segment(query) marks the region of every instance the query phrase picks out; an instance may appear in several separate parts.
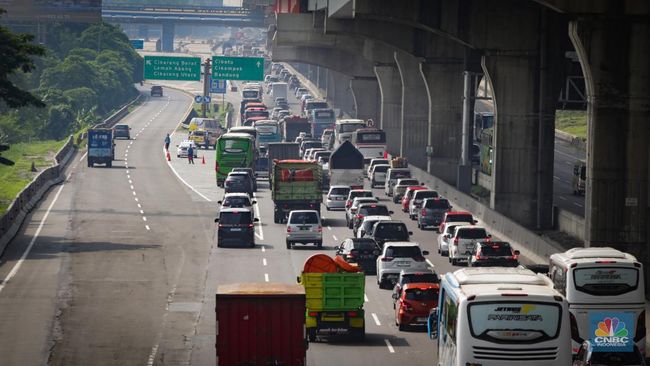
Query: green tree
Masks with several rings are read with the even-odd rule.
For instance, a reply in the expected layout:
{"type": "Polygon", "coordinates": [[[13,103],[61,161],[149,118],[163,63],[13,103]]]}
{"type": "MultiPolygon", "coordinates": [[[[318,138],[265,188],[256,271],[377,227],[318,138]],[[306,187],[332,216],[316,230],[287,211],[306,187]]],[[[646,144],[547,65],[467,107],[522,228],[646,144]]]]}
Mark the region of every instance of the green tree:
{"type": "Polygon", "coordinates": [[[45,137],[59,140],[67,136],[71,129],[71,125],[75,122],[76,115],[70,106],[65,104],[50,106],[48,113],[48,123],[45,127],[45,137]]]}
{"type": "MultiPolygon", "coordinates": [[[[40,46],[32,44],[34,36],[25,34],[15,34],[5,27],[0,25],[0,61],[0,98],[5,104],[11,108],[17,108],[29,105],[40,106],[44,106],[44,103],[31,93],[20,88],[9,78],[18,70],[25,72],[31,72],[34,68],[33,56],[43,56],[46,50],[40,46]]],[[[0,17],[6,10],[0,9],[0,17]]]]}
{"type": "Polygon", "coordinates": [[[86,61],[81,57],[77,55],[72,55],[67,57],[60,63],[54,67],[46,69],[42,74],[40,88],[43,89],[55,88],[65,90],[80,87],[88,87],[94,89],[98,87],[97,72],[94,66],[86,61]]]}
{"type": "Polygon", "coordinates": [[[97,94],[94,90],[87,87],[80,87],[78,88],[70,89],[63,92],[63,95],[69,100],[71,105],[76,111],[85,110],[89,110],[97,106],[98,100],[97,94]]]}

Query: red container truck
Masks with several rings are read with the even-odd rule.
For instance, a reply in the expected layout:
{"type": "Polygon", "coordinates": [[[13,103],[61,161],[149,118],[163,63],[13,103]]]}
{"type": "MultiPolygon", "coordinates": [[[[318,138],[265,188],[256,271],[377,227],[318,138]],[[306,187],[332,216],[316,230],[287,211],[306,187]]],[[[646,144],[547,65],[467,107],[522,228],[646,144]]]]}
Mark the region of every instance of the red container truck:
{"type": "Polygon", "coordinates": [[[306,365],[306,350],[308,346],[305,335],[305,323],[306,301],[304,287],[299,285],[276,283],[239,283],[219,286],[216,295],[216,343],[217,365],[226,366],[236,365],[265,366],[269,365],[302,366],[306,365]]]}

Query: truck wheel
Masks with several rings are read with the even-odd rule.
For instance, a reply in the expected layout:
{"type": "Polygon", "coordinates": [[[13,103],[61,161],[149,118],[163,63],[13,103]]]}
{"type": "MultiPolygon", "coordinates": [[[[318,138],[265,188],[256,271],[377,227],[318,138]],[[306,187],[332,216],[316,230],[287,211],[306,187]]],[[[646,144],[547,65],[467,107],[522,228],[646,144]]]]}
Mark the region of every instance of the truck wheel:
{"type": "Polygon", "coordinates": [[[307,329],[307,338],[308,342],[316,342],[316,329],[310,328],[311,329],[307,329]]]}
{"type": "Polygon", "coordinates": [[[322,248],[322,240],[320,241],[318,241],[315,243],[317,248],[320,248],[318,249],[322,248]]]}
{"type": "Polygon", "coordinates": [[[365,323],[364,326],[361,328],[353,328],[351,331],[351,336],[354,341],[363,342],[365,339],[365,323]]]}
{"type": "Polygon", "coordinates": [[[110,161],[106,163],[106,167],[109,168],[113,167],[112,166],[112,162],[110,161]]]}

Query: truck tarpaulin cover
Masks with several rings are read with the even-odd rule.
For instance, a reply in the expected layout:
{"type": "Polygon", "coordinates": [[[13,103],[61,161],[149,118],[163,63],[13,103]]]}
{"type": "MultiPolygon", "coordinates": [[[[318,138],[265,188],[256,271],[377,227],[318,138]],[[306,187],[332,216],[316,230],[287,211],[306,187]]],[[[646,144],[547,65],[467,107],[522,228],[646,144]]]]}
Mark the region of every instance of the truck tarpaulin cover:
{"type": "MultiPolygon", "coordinates": [[[[275,13],[300,13],[301,11],[301,0],[276,0],[275,7],[275,13]]],[[[302,8],[307,8],[303,4],[302,8]]]]}
{"type": "Polygon", "coordinates": [[[282,182],[299,181],[314,181],[314,175],[312,169],[282,169],[280,174],[281,174],[280,178],[282,182]]]}
{"type": "Polygon", "coordinates": [[[329,169],[363,169],[364,165],[364,157],[362,153],[349,141],[344,141],[331,155],[329,169]]]}

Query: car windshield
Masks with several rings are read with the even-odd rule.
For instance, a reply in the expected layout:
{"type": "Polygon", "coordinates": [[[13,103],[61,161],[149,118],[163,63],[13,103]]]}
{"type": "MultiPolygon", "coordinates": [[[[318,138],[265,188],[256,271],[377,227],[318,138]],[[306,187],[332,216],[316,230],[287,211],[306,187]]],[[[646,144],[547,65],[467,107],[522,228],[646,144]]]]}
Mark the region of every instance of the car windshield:
{"type": "Polygon", "coordinates": [[[350,192],[350,196],[349,199],[353,200],[354,198],[361,197],[373,197],[373,193],[370,191],[353,191],[355,192],[350,192]]]}
{"type": "Polygon", "coordinates": [[[487,244],[481,246],[481,254],[484,256],[512,256],[512,251],[509,245],[493,245],[487,244]]]}
{"type": "Polygon", "coordinates": [[[408,240],[409,236],[407,228],[405,224],[401,223],[379,223],[375,229],[375,236],[399,240],[408,240]]]}
{"type": "Polygon", "coordinates": [[[410,274],[406,274],[402,275],[402,284],[413,283],[439,283],[440,281],[437,275],[433,273],[412,273],[410,274]]]}
{"type": "Polygon", "coordinates": [[[380,215],[387,216],[389,215],[389,211],[387,207],[382,205],[377,205],[375,206],[368,206],[360,207],[359,212],[361,214],[365,216],[369,216],[380,215]]]}
{"type": "Polygon", "coordinates": [[[374,172],[377,173],[386,173],[389,168],[389,166],[385,165],[374,166],[374,172]]]}
{"type": "Polygon", "coordinates": [[[421,255],[421,251],[419,246],[406,246],[402,247],[390,246],[386,249],[385,257],[392,257],[409,258],[420,257],[421,255]]]}
{"type": "Polygon", "coordinates": [[[444,199],[429,199],[425,201],[424,208],[429,209],[443,209],[445,210],[449,208],[449,204],[448,200],[444,199]]]}
{"type": "Polygon", "coordinates": [[[292,224],[318,224],[318,214],[315,212],[293,212],[291,213],[290,222],[292,224]]]}
{"type": "Polygon", "coordinates": [[[394,171],[390,172],[390,179],[396,179],[410,177],[410,171],[394,171]]]}
{"type": "Polygon", "coordinates": [[[353,249],[358,250],[367,250],[372,251],[378,249],[377,244],[372,240],[365,240],[361,239],[359,240],[355,240],[353,243],[353,249]]]}
{"type": "Polygon", "coordinates": [[[414,195],[414,198],[417,200],[422,200],[426,198],[435,198],[439,197],[438,193],[435,191],[416,191],[414,195]]]}
{"type": "Polygon", "coordinates": [[[425,289],[413,288],[415,289],[407,289],[405,292],[405,299],[409,300],[420,301],[433,301],[437,300],[438,296],[438,290],[433,288],[425,289]]]}
{"type": "Polygon", "coordinates": [[[248,224],[252,223],[251,216],[249,212],[221,212],[219,220],[219,224],[230,225],[237,225],[248,224]]]}
{"type": "Polygon", "coordinates": [[[330,190],[330,194],[333,195],[346,195],[349,193],[350,189],[351,188],[345,187],[335,187],[330,190]]]}
{"type": "Polygon", "coordinates": [[[238,196],[236,197],[227,197],[223,202],[223,206],[232,207],[245,207],[250,206],[250,200],[246,197],[238,196]]]}
{"type": "Polygon", "coordinates": [[[477,228],[475,229],[459,229],[457,235],[455,235],[459,238],[464,239],[480,239],[487,238],[487,234],[485,230],[481,228],[477,228]]]}
{"type": "Polygon", "coordinates": [[[473,217],[470,215],[450,215],[449,217],[448,215],[446,221],[449,222],[467,222],[469,223],[473,222],[473,217]]]}

